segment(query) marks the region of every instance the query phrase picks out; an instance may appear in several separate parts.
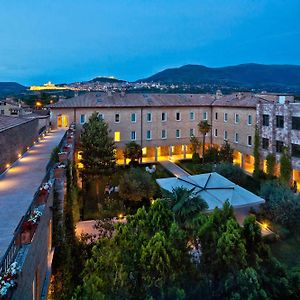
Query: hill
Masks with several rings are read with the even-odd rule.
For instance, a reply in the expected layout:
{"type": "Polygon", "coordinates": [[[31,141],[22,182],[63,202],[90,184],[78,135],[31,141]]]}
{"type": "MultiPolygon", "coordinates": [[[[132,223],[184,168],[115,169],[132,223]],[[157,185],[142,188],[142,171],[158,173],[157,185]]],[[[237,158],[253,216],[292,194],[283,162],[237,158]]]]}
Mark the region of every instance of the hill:
{"type": "Polygon", "coordinates": [[[127,81],[122,80],[112,77],[97,77],[87,82],[94,82],[109,83],[124,83],[127,81]]]}
{"type": "Polygon", "coordinates": [[[200,84],[225,86],[229,86],[234,88],[257,89],[265,89],[270,91],[291,92],[300,92],[300,66],[294,65],[270,65],[252,64],[244,64],[233,66],[214,68],[207,67],[202,65],[187,65],[177,68],[172,68],[164,70],[147,78],[138,81],[183,84],[187,84],[196,85],[200,84]]]}
{"type": "Polygon", "coordinates": [[[14,82],[0,82],[0,96],[12,95],[21,93],[26,91],[27,88],[24,86],[18,83],[14,82]]]}

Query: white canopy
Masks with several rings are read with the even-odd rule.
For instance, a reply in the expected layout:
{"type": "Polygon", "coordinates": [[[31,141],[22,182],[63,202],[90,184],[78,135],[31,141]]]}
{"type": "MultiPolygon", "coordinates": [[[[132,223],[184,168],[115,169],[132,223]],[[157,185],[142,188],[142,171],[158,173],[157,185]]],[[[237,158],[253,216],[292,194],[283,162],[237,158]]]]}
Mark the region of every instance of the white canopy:
{"type": "Polygon", "coordinates": [[[235,184],[218,173],[214,172],[212,173],[179,177],[162,178],[156,180],[159,186],[164,189],[171,192],[178,187],[182,187],[189,190],[194,189],[194,193],[207,202],[208,206],[208,210],[213,210],[215,207],[222,208],[225,201],[228,200],[231,205],[235,208],[248,207],[253,207],[265,203],[264,199],[235,184]]]}

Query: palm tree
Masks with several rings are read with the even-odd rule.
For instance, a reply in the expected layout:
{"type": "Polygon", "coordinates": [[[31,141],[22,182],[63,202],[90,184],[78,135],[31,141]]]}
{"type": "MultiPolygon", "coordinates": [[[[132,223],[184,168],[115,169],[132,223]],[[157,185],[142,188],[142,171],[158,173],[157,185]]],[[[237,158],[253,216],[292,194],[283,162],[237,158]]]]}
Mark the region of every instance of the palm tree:
{"type": "Polygon", "coordinates": [[[124,154],[125,158],[129,158],[130,159],[130,163],[131,165],[135,163],[136,159],[138,162],[142,157],[142,149],[141,145],[137,144],[137,143],[133,141],[125,145],[124,154]]]}
{"type": "Polygon", "coordinates": [[[203,136],[202,151],[202,157],[204,163],[205,144],[205,137],[207,133],[211,130],[211,126],[206,120],[204,121],[200,121],[202,122],[198,123],[198,129],[203,136]]]}
{"type": "Polygon", "coordinates": [[[176,187],[172,192],[167,199],[169,206],[174,213],[176,219],[178,223],[185,227],[189,225],[198,214],[208,208],[207,204],[201,197],[194,194],[194,189],[189,190],[181,187],[176,187]]]}

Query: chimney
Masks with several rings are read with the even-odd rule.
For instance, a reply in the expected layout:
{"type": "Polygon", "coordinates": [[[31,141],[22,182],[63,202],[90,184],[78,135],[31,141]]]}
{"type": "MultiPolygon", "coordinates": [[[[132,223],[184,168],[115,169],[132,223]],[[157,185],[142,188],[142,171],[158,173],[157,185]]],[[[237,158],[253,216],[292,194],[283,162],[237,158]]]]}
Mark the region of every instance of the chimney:
{"type": "Polygon", "coordinates": [[[223,95],[221,91],[221,90],[218,89],[216,92],[216,96],[215,94],[216,99],[220,99],[223,95]]]}
{"type": "Polygon", "coordinates": [[[240,92],[236,95],[239,100],[242,98],[243,94],[243,93],[240,92]]]}
{"type": "Polygon", "coordinates": [[[125,90],[122,90],[121,93],[121,97],[124,97],[125,95],[125,90]]]}

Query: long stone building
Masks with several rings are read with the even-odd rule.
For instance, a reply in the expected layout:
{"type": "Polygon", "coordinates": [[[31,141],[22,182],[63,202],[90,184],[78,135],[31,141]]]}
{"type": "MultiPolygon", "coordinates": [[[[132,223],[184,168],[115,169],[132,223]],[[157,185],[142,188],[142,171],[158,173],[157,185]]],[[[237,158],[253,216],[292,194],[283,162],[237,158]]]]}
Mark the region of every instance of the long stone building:
{"type": "MultiPolygon", "coordinates": [[[[300,110],[300,104],[294,103],[294,97],[281,95],[238,93],[223,96],[219,91],[216,95],[206,94],[136,94],[114,93],[90,93],[68,99],[62,100],[55,104],[50,105],[52,112],[52,126],[57,127],[69,126],[73,122],[80,128],[87,121],[94,111],[108,123],[113,137],[117,145],[117,158],[120,163],[124,162],[123,151],[125,144],[131,141],[135,141],[143,147],[143,162],[156,161],[174,158],[191,158],[191,150],[190,139],[191,135],[202,138],[196,126],[201,120],[206,120],[213,126],[205,141],[210,145],[221,146],[226,139],[234,149],[234,162],[249,172],[252,172],[254,163],[253,152],[255,128],[256,123],[261,131],[261,136],[265,138],[267,131],[263,125],[261,115],[264,110],[268,111],[272,120],[279,114],[283,114],[286,121],[286,126],[290,126],[293,117],[297,115],[300,110]]],[[[297,163],[297,158],[293,156],[299,149],[300,139],[299,141],[297,129],[290,134],[288,127],[284,130],[273,126],[272,133],[281,136],[281,140],[285,145],[290,146],[290,139],[294,144],[292,148],[294,175],[298,174],[300,167],[297,163]]],[[[276,150],[273,148],[264,149],[262,142],[261,147],[262,156],[266,157],[266,152],[276,150]]]]}

